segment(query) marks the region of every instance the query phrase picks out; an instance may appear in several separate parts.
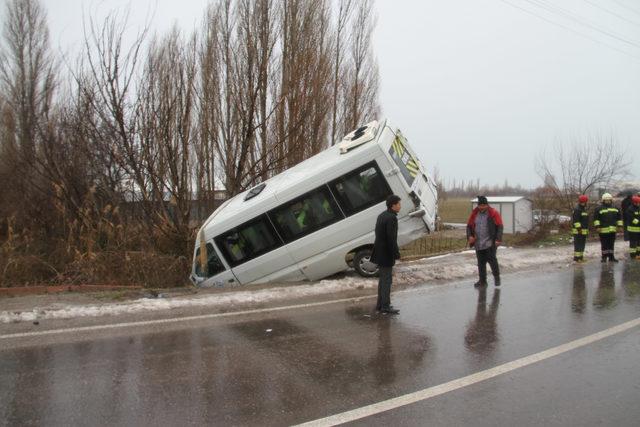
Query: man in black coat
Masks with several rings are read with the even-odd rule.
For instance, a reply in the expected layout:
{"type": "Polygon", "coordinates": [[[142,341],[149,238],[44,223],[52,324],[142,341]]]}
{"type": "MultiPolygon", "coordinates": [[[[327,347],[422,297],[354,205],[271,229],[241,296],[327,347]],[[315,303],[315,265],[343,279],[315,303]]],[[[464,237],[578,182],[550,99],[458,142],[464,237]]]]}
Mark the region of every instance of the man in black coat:
{"type": "Polygon", "coordinates": [[[392,281],[392,269],[397,259],[401,259],[397,242],[398,225],[397,214],[401,208],[401,198],[396,195],[392,195],[387,198],[386,202],[387,210],[379,215],[376,222],[375,231],[375,239],[373,252],[371,256],[371,262],[376,263],[379,267],[378,300],[377,298],[376,310],[383,313],[394,314],[398,314],[400,311],[392,307],[390,303],[390,292],[392,281]]]}

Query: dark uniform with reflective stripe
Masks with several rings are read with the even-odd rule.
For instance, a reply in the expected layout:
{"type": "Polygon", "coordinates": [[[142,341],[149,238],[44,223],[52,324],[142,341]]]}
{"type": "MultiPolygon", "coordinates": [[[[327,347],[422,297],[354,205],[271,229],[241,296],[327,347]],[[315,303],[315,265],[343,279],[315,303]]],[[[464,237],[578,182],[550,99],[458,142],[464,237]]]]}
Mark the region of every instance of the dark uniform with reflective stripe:
{"type": "Polygon", "coordinates": [[[627,224],[626,231],[628,232],[630,244],[630,257],[640,259],[640,206],[631,204],[628,209],[625,216],[627,224]]]}
{"type": "Polygon", "coordinates": [[[619,209],[610,204],[601,204],[596,210],[594,216],[594,226],[598,229],[601,245],[602,260],[604,261],[608,259],[612,261],[615,260],[614,253],[614,249],[617,227],[622,227],[623,225],[622,217],[619,209]]]}
{"type": "Polygon", "coordinates": [[[574,244],[574,261],[582,261],[584,258],[584,252],[589,229],[589,215],[584,205],[578,204],[573,211],[572,220],[572,232],[574,244]]]}

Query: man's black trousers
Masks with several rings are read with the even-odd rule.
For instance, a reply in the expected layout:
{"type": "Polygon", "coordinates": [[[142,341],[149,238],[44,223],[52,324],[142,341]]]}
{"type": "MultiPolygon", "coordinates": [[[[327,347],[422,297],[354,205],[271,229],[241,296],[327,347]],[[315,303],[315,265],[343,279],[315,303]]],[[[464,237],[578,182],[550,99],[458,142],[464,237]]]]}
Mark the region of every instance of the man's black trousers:
{"type": "Polygon", "coordinates": [[[494,278],[499,278],[500,274],[499,267],[496,255],[497,249],[495,245],[494,245],[489,248],[481,250],[476,250],[476,254],[478,263],[478,270],[479,274],[480,282],[486,283],[487,279],[487,273],[486,264],[489,263],[493,274],[494,278]]]}
{"type": "Polygon", "coordinates": [[[614,258],[614,248],[616,236],[616,233],[605,233],[603,234],[599,234],[601,245],[601,253],[603,259],[607,258],[612,259],[614,258]]]}
{"type": "Polygon", "coordinates": [[[575,234],[574,236],[573,234],[574,246],[574,259],[581,260],[583,259],[584,255],[585,247],[586,245],[587,235],[579,234],[575,234]]]}
{"type": "Polygon", "coordinates": [[[633,232],[629,232],[630,250],[630,257],[632,258],[636,257],[640,257],[640,233],[633,232]]]}
{"type": "Polygon", "coordinates": [[[382,310],[390,308],[390,292],[392,281],[392,267],[387,267],[379,266],[378,300],[377,298],[376,310],[382,310]]]}

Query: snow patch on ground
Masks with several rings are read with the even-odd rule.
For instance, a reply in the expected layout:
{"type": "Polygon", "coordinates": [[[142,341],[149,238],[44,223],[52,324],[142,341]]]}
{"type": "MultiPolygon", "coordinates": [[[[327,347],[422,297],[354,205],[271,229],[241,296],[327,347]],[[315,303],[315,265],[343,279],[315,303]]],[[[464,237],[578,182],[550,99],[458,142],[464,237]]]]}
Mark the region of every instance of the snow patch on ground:
{"type": "MultiPolygon", "coordinates": [[[[246,289],[222,293],[184,297],[154,298],[143,298],[131,301],[115,303],[106,303],[97,305],[40,307],[24,311],[0,311],[0,323],[10,323],[51,319],[62,319],[126,314],[191,307],[232,307],[332,294],[352,290],[373,289],[377,288],[377,279],[365,279],[350,273],[345,277],[300,285],[284,286],[254,290],[246,289]]],[[[400,263],[394,269],[394,284],[415,285],[436,281],[447,281],[477,276],[475,251],[466,251],[400,263]]],[[[571,263],[572,247],[563,247],[522,249],[500,247],[497,255],[502,273],[548,266],[566,267],[571,263]]],[[[599,244],[589,244],[584,255],[588,258],[599,258],[599,244]]],[[[621,258],[627,245],[618,245],[621,258]]]]}
{"type": "Polygon", "coordinates": [[[0,311],[0,322],[5,323],[40,320],[41,319],[63,319],[81,317],[92,317],[110,315],[130,314],[150,311],[165,310],[189,307],[227,307],[315,296],[350,290],[373,288],[377,287],[377,280],[371,279],[365,279],[353,276],[335,280],[325,280],[308,284],[293,286],[281,286],[267,289],[247,290],[217,294],[169,298],[143,298],[131,301],[116,303],[107,303],[99,305],[77,306],[70,306],[58,308],[36,308],[30,311],[14,312],[0,311]]]}

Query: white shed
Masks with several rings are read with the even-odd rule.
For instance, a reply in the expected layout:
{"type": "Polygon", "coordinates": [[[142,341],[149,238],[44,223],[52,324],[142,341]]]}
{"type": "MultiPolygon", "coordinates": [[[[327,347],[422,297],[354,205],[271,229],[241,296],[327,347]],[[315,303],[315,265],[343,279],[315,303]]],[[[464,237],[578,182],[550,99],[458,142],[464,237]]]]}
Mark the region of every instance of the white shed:
{"type": "MultiPolygon", "coordinates": [[[[522,233],[530,231],[533,227],[534,223],[533,216],[533,204],[531,200],[521,196],[514,197],[487,197],[490,206],[497,210],[500,214],[503,220],[504,226],[503,232],[509,234],[522,233]]],[[[471,199],[472,209],[477,206],[477,198],[471,199]]]]}

